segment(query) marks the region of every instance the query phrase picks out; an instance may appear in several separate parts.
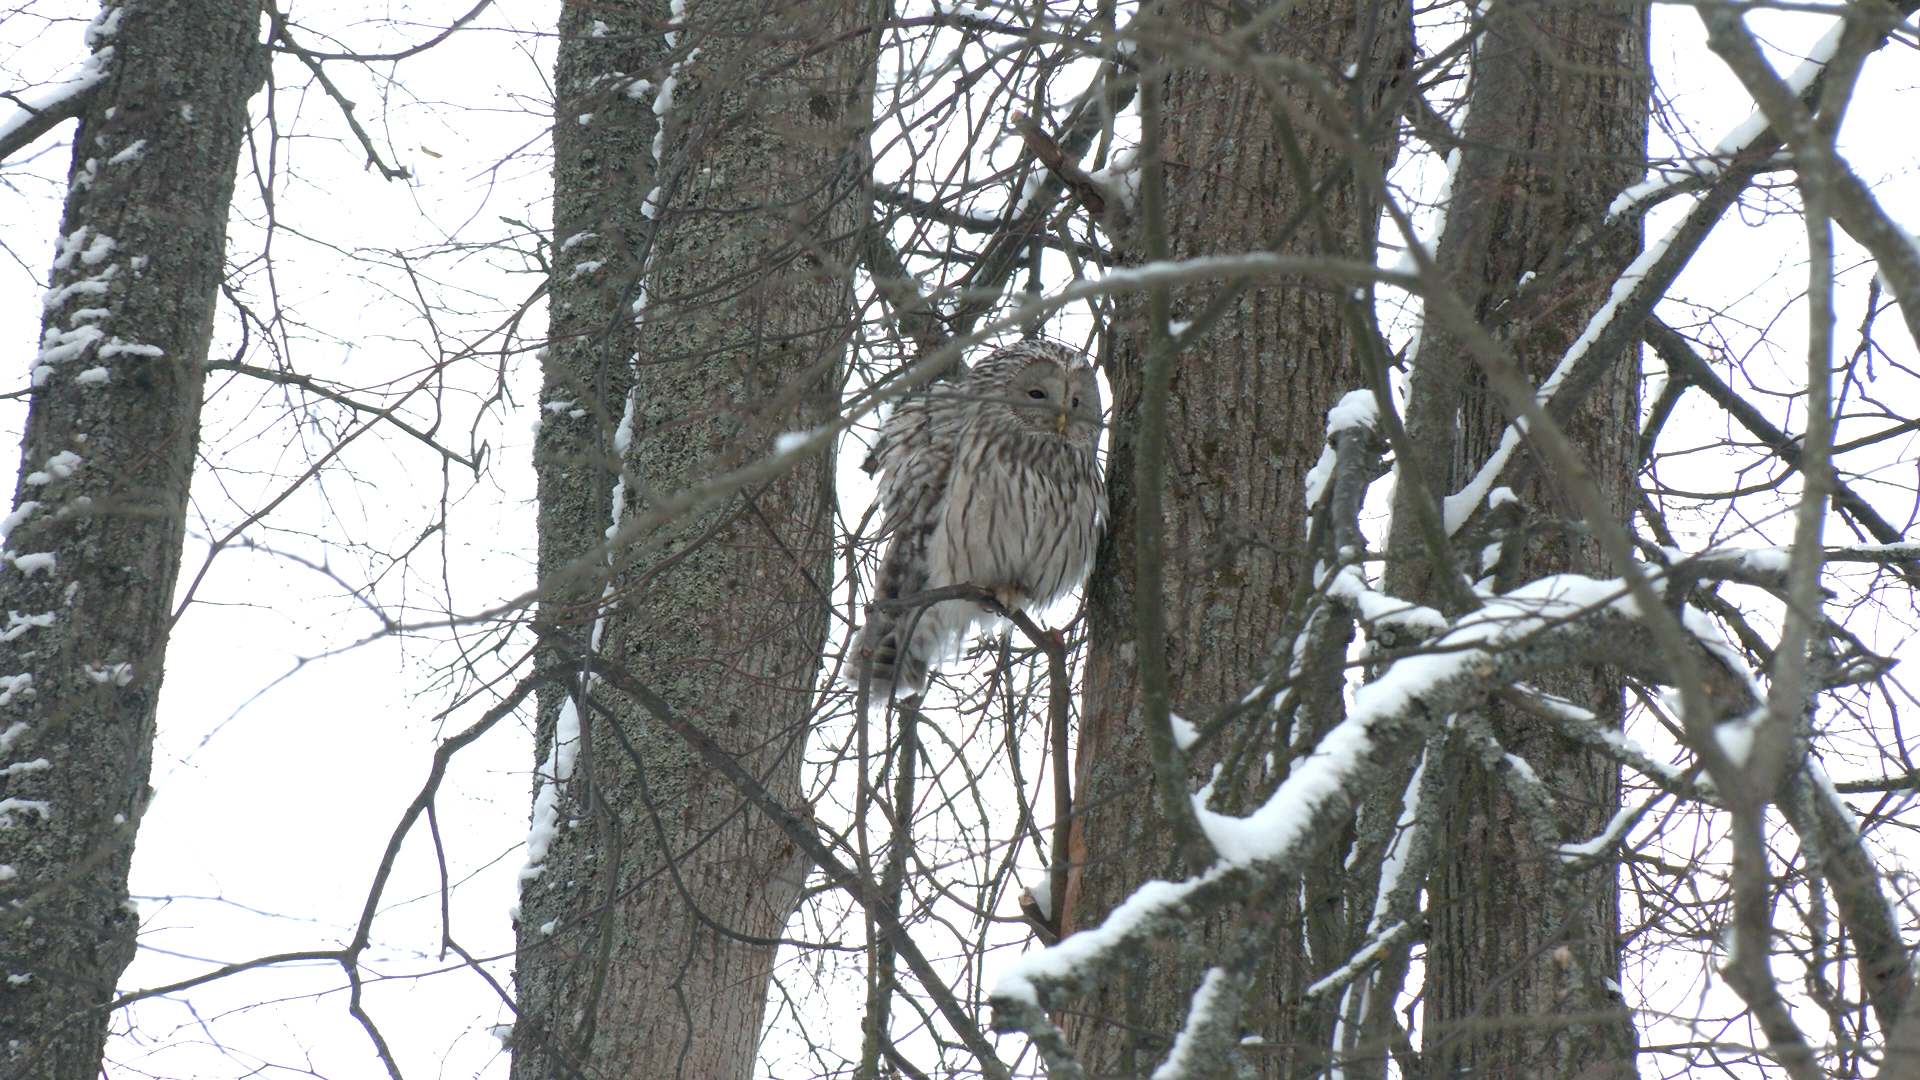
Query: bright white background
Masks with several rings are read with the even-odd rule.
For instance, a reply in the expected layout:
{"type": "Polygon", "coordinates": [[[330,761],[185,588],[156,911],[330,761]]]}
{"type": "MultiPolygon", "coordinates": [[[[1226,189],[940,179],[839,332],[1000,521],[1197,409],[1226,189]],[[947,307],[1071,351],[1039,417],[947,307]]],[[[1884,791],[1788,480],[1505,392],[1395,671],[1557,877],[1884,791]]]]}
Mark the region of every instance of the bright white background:
{"type": "MultiPolygon", "coordinates": [[[[445,45],[397,65],[328,64],[389,162],[414,171],[412,182],[382,181],[297,61],[276,61],[274,119],[283,135],[271,192],[280,228],[268,239],[261,182],[244,160],[229,241],[239,294],[262,314],[277,307],[292,328],[280,343],[296,370],[354,387],[406,382],[466,344],[495,352],[451,361],[442,437],[462,455],[484,440],[489,452],[480,477],[389,431],[365,434],[311,485],[243,534],[273,551],[230,546],[217,557],[178,626],[169,652],[153,787],[133,870],[146,933],[125,988],[150,987],[255,956],[347,942],[388,835],[425,776],[436,740],[468,724],[489,701],[436,718],[474,684],[448,678],[460,647],[492,648],[485,632],[419,632],[356,646],[380,627],[341,582],[412,624],[483,609],[533,586],[530,427],[536,417],[537,369],[528,352],[546,322],[538,304],[526,313],[523,339],[489,336],[538,286],[527,231],[500,219],[550,226],[547,131],[556,4],[497,6],[445,45]],[[434,522],[444,497],[449,519],[402,567],[391,562],[434,522]],[[402,262],[419,267],[438,323],[429,327],[402,262]]],[[[347,1013],[340,969],[318,965],[255,972],[131,1010],[110,1050],[110,1073],[123,1076],[385,1075],[364,1034],[347,1013]]],[[[388,978],[367,999],[408,1076],[504,1076],[505,1057],[488,1029],[508,1015],[486,983],[439,953],[438,875],[423,821],[407,844],[374,928],[369,968],[388,978]]],[[[441,795],[439,823],[453,880],[452,933],[475,956],[505,957],[527,819],[532,760],[530,731],[516,717],[459,756],[441,795]]],[[[212,543],[318,459],[345,426],[338,408],[290,411],[294,392],[215,373],[181,587],[196,575],[212,543]]],[[[1735,345],[1752,377],[1776,391],[1804,384],[1804,239],[1791,215],[1772,220],[1744,207],[1709,243],[1672,296],[1736,315],[1754,329],[1735,345]]],[[[64,187],[70,124],[0,170],[0,333],[21,361],[0,392],[24,390],[64,187]]],[[[1920,226],[1920,139],[1911,134],[1920,103],[1914,49],[1897,43],[1868,62],[1841,149],[1908,227],[1920,226]]],[[[1750,105],[1714,56],[1690,7],[1656,8],[1654,53],[1664,108],[1654,152],[1698,153],[1747,116],[1750,105]]],[[[0,20],[0,90],[29,89],[79,66],[90,3],[33,2],[0,20]]],[[[423,40],[465,10],[465,4],[416,3],[296,12],[314,49],[386,50],[423,40]]],[[[1825,30],[1823,17],[1756,14],[1783,70],[1825,30]]],[[[1844,239],[1839,349],[1851,349],[1867,282],[1856,249],[1844,239]]],[[[1726,420],[1695,394],[1668,427],[1683,441],[1725,434],[1726,420]]],[[[1912,436],[1882,444],[1890,480],[1912,485],[1916,448],[1912,436]]],[[[1786,539],[1784,520],[1755,537],[1703,520],[1700,534],[1747,545],[1786,539]]],[[[223,300],[214,357],[231,356],[241,339],[232,307],[223,300]]],[[[22,394],[0,402],[0,429],[18,435],[26,405],[22,394]]],[[[496,671],[525,645],[517,640],[477,667],[496,671]]],[[[1648,236],[1659,235],[1679,207],[1652,214],[1648,236]]],[[[1894,649],[1909,631],[1894,624],[1877,643],[1894,649]]],[[[250,153],[263,161],[268,147],[259,123],[250,153]]],[[[1431,185],[1434,171],[1409,170],[1410,184],[1431,185]]],[[[255,336],[248,362],[271,367],[255,336]]],[[[488,965],[505,984],[510,959],[488,965]]],[[[851,503],[871,489],[845,485],[851,503]]]]}

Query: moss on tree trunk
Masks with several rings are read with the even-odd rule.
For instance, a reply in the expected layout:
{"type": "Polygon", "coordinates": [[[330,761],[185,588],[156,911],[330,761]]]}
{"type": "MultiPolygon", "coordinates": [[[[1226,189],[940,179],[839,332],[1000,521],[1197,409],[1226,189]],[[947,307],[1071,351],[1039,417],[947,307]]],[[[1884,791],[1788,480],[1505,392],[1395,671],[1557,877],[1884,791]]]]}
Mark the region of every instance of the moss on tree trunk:
{"type": "Polygon", "coordinates": [[[0,610],[10,613],[0,649],[1,828],[0,941],[0,1075],[49,1080],[92,1080],[99,1075],[115,983],[134,956],[138,920],[126,890],[133,843],[146,800],[156,712],[182,547],[216,294],[223,277],[227,218],[250,99],[266,72],[258,4],[228,0],[134,0],[107,6],[88,34],[103,72],[81,114],[41,343],[0,585],[0,610]]]}

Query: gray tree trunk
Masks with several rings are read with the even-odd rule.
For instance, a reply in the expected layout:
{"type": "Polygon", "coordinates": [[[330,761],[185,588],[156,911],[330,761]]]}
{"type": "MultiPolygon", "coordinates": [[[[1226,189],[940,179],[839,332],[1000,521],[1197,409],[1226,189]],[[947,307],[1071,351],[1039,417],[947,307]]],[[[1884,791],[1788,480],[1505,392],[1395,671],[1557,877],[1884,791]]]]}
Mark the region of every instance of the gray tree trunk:
{"type": "MultiPolygon", "coordinates": [[[[676,24],[665,3],[567,3],[562,12],[556,128],[556,249],[543,427],[537,445],[543,582],[548,671],[577,672],[591,649],[595,665],[620,665],[743,760],[774,797],[798,806],[800,753],[809,729],[834,577],[834,461],[822,453],[646,533],[601,570],[567,577],[562,570],[604,538],[618,497],[628,521],[772,452],[777,434],[810,430],[835,416],[852,322],[852,262],[867,215],[866,193],[877,5],[863,0],[694,0],[676,24]],[[670,79],[671,108],[655,110],[670,79]]],[[[754,1063],[774,951],[808,869],[785,838],[638,705],[599,685],[579,704],[556,686],[542,696],[537,735],[543,785],[554,784],[571,715],[584,732],[559,802],[559,831],[521,895],[514,1076],[747,1077],[754,1063]]]]}
{"type": "MultiPolygon", "coordinates": [[[[1303,478],[1322,450],[1326,411],[1347,391],[1366,386],[1343,298],[1324,289],[1273,285],[1248,290],[1200,341],[1176,359],[1168,408],[1164,515],[1168,698],[1174,711],[1201,724],[1215,707],[1236,701],[1265,669],[1299,582],[1307,523],[1303,478]]],[[[1289,85],[1284,106],[1268,99],[1244,58],[1237,65],[1175,69],[1164,82],[1165,240],[1171,258],[1265,250],[1369,257],[1376,211],[1334,137],[1351,123],[1289,85]],[[1331,178],[1315,215],[1301,219],[1309,189],[1331,178]],[[1297,140],[1305,177],[1288,160],[1288,141],[1297,140]]],[[[1133,301],[1117,311],[1112,364],[1115,434],[1109,470],[1113,523],[1088,587],[1090,640],[1076,776],[1069,890],[1063,907],[1067,932],[1095,925],[1147,878],[1184,874],[1154,796],[1153,760],[1142,721],[1134,584],[1137,564],[1135,453],[1130,437],[1140,421],[1148,305],[1133,301]]],[[[1326,1064],[1330,1014],[1298,1015],[1299,991],[1347,946],[1339,876],[1331,873],[1279,888],[1264,998],[1252,1004],[1248,1028],[1265,1036],[1269,1049],[1251,1057],[1261,1076],[1310,1076],[1326,1064]]],[[[1070,1012],[1064,1021],[1090,1076],[1145,1076],[1164,1058],[1211,952],[1215,960],[1233,928],[1208,924],[1183,946],[1160,950],[1070,1012]]],[[[1354,64],[1353,104],[1377,110],[1407,57],[1406,9],[1397,3],[1327,1],[1289,5],[1282,15],[1259,4],[1236,10],[1236,17],[1272,20],[1256,47],[1337,73],[1354,64]]],[[[1228,34],[1234,27],[1218,8],[1198,3],[1169,4],[1165,39],[1228,34]]],[[[1192,321],[1223,290],[1216,284],[1174,290],[1171,318],[1192,321]]],[[[1220,791],[1221,806],[1240,805],[1275,780],[1254,768],[1243,790],[1220,791]]],[[[1286,760],[1285,732],[1276,747],[1257,735],[1239,749],[1242,764],[1270,749],[1286,760]]],[[[1370,150],[1386,159],[1390,134],[1370,150]]]]}
{"type": "Polygon", "coordinates": [[[42,339],[0,583],[0,607],[9,621],[0,643],[0,929],[0,1075],[38,1080],[92,1080],[99,1075],[113,989],[134,954],[138,918],[127,897],[127,877],[136,831],[145,806],[156,708],[171,620],[217,289],[223,277],[227,218],[250,98],[266,73],[259,4],[229,0],[130,0],[106,6],[89,37],[106,78],[92,88],[80,118],[42,339]]]}
{"type": "MultiPolygon", "coordinates": [[[[1645,167],[1649,93],[1647,8],[1639,3],[1572,4],[1513,1],[1492,5],[1474,60],[1462,152],[1437,262],[1480,320],[1503,339],[1536,385],[1547,377],[1642,244],[1636,221],[1602,231],[1608,205],[1645,167]],[[1590,244],[1582,257],[1567,256],[1583,240],[1590,244]]],[[[1610,863],[1568,880],[1512,797],[1502,764],[1456,742],[1444,756],[1449,798],[1428,886],[1432,922],[1426,960],[1424,1053],[1436,1075],[1632,1076],[1633,1031],[1617,988],[1620,962],[1617,868],[1610,863]]],[[[1442,331],[1429,325],[1413,368],[1406,425],[1415,454],[1399,468],[1418,470],[1436,497],[1462,489],[1498,445],[1509,417],[1470,360],[1442,331]]],[[[1584,840],[1603,831],[1619,803],[1619,769],[1610,759],[1566,742],[1542,722],[1495,703],[1483,715],[1504,750],[1526,759],[1556,797],[1561,842],[1584,840]]],[[[1500,590],[1559,571],[1608,576],[1599,548],[1568,527],[1580,515],[1555,478],[1534,468],[1497,524],[1513,528],[1497,566],[1478,569],[1500,590]]],[[[1567,426],[1621,521],[1631,514],[1638,424],[1638,363],[1621,363],[1594,389],[1567,426]]],[[[1434,594],[1404,497],[1395,507],[1388,590],[1430,602],[1434,594]]],[[[1542,687],[1619,722],[1623,696],[1618,678],[1596,668],[1542,687]]],[[[1474,553],[1495,536],[1474,531],[1493,518],[1484,512],[1458,536],[1457,550],[1474,553]]]]}

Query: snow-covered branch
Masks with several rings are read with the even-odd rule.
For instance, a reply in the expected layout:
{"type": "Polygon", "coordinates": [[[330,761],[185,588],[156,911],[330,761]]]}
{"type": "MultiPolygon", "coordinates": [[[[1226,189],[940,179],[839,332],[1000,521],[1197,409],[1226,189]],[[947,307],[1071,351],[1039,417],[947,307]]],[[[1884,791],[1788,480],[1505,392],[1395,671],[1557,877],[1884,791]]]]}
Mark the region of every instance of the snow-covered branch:
{"type": "MultiPolygon", "coordinates": [[[[1806,123],[1807,111],[1825,84],[1821,77],[1848,20],[1842,20],[1814,49],[1806,63],[1782,81],[1754,50],[1737,74],[1770,91],[1769,105],[1721,139],[1712,158],[1674,174],[1673,169],[1625,190],[1609,210],[1609,220],[1642,212],[1672,194],[1673,185],[1706,186],[1686,214],[1615,278],[1610,294],[1537,392],[1549,415],[1563,422],[1622,353],[1640,339],[1643,324],[1725,214],[1758,176],[1770,170],[1780,149],[1798,136],[1792,122],[1806,123]]],[[[1920,242],[1890,221],[1866,185],[1836,158],[1831,172],[1841,224],[1875,255],[1900,301],[1911,332],[1920,340],[1920,242]]],[[[1523,417],[1510,426],[1498,448],[1461,490],[1446,499],[1446,531],[1453,534],[1507,475],[1527,425],[1523,417]]],[[[1724,19],[1739,24],[1733,8],[1702,7],[1702,18],[1724,19]]],[[[1873,50],[1884,44],[1892,25],[1871,25],[1873,50]]]]}
{"type": "MultiPolygon", "coordinates": [[[[20,106],[14,114],[0,121],[0,161],[4,161],[14,153],[29,145],[63,121],[78,117],[86,107],[90,91],[109,76],[114,46],[105,46],[92,53],[75,74],[28,100],[23,100],[16,95],[7,95],[20,106]]],[[[108,24],[117,25],[118,8],[105,12],[89,31],[89,40],[104,39],[114,31],[108,24]]]]}
{"type": "Polygon", "coordinates": [[[1825,73],[1830,64],[1841,76],[1823,81],[1813,102],[1802,96],[1816,90],[1810,77],[1802,87],[1775,74],[1737,8],[1710,4],[1698,11],[1708,31],[1708,43],[1740,80],[1771,127],[1793,151],[1796,168],[1823,188],[1835,221],[1872,254],[1902,310],[1910,335],[1920,344],[1920,241],[1890,218],[1870,188],[1832,148],[1832,137],[1865,55],[1881,46],[1888,33],[1900,25],[1892,6],[1854,5],[1815,46],[1807,61],[1825,73]]]}
{"type": "MultiPolygon", "coordinates": [[[[1219,857],[1205,872],[1181,882],[1149,881],[1102,922],[1006,968],[992,995],[996,1030],[1025,1030],[1045,1048],[1056,1039],[1047,1011],[1111,978],[1147,945],[1251,896],[1276,875],[1297,872],[1339,827],[1346,814],[1396,762],[1403,761],[1445,718],[1477,706],[1499,690],[1558,667],[1603,661],[1652,679],[1671,678],[1671,665],[1620,582],[1562,575],[1533,582],[1457,619],[1430,646],[1400,658],[1355,692],[1349,716],[1326,735],[1264,804],[1244,817],[1215,812],[1196,797],[1196,817],[1219,857]]],[[[1696,664],[1726,658],[1702,642],[1696,664]]],[[[1745,686],[1738,678],[1714,683],[1745,686]]]]}

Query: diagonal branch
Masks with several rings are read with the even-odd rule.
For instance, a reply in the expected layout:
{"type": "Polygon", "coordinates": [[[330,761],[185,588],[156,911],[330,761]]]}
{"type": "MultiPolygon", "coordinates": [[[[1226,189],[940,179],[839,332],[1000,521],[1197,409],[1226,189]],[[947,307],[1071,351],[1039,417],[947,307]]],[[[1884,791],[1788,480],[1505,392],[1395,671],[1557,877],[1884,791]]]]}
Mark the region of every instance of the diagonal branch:
{"type": "MultiPolygon", "coordinates": [[[[1707,394],[1747,430],[1790,466],[1797,468],[1801,459],[1800,442],[1774,425],[1761,411],[1733,390],[1697,352],[1690,341],[1656,317],[1649,317],[1642,326],[1644,337],[1672,372],[1707,394]]],[[[1872,506],[1836,476],[1832,496],[1833,505],[1864,528],[1878,543],[1892,545],[1905,543],[1903,532],[1883,517],[1872,506]]],[[[1920,557],[1906,561],[1899,570],[1910,584],[1920,585],[1920,557]]]]}
{"type": "MultiPolygon", "coordinates": [[[[1718,148],[1716,159],[1701,166],[1699,172],[1714,178],[1683,218],[1616,279],[1610,298],[1596,313],[1540,390],[1547,414],[1564,424],[1600,380],[1641,339],[1643,325],[1725,214],[1759,176],[1776,168],[1776,156],[1789,140],[1777,125],[1754,132],[1742,127],[1718,148]]],[[[1520,431],[1511,428],[1499,451],[1454,500],[1472,498],[1469,509],[1497,484],[1512,486],[1511,472],[1525,468],[1526,455],[1516,454],[1520,431]]],[[[1869,236],[1854,234],[1887,268],[1894,259],[1896,273],[1911,259],[1920,268],[1920,248],[1889,224],[1874,224],[1869,236]],[[1890,227],[1902,242],[1896,246],[1890,227]]],[[[1857,190],[1837,181],[1833,198],[1836,214],[1857,214],[1864,230],[1872,213],[1885,217],[1862,184],[1857,190]]],[[[1826,64],[1809,60],[1793,81],[1800,91],[1794,102],[1804,111],[1819,99],[1827,83],[1826,64]]],[[[1616,201],[1616,212],[1644,213],[1656,200],[1633,198],[1644,184],[1631,189],[1616,201]]],[[[1889,38],[1889,25],[1877,24],[1866,51],[1881,48],[1889,38]]],[[[1904,15],[1920,8],[1920,0],[1902,0],[1896,5],[1882,5],[1904,15]]],[[[1920,326],[1912,322],[1919,305],[1902,304],[1918,341],[1920,326]]],[[[1780,119],[1768,110],[1767,120],[1780,119]]]]}
{"type": "MultiPolygon", "coordinates": [[[[305,52],[302,58],[309,57],[315,60],[345,60],[364,63],[397,61],[423,53],[442,43],[474,20],[488,7],[492,4],[493,0],[479,0],[474,6],[444,29],[423,43],[399,51],[387,53],[365,53],[343,52],[329,53],[305,52]]],[[[298,51],[284,47],[277,51],[298,51]]]]}
{"type": "Polygon", "coordinates": [[[277,384],[296,387],[314,395],[388,422],[439,453],[447,460],[478,473],[485,456],[484,452],[472,458],[461,456],[438,442],[431,436],[399,418],[395,412],[399,404],[383,408],[361,402],[306,375],[260,367],[236,361],[218,361],[207,364],[208,370],[230,371],[277,384]]]}
{"type": "Polygon", "coordinates": [[[1811,870],[1825,878],[1837,902],[1841,920],[1854,942],[1861,986],[1873,1007],[1883,1034],[1890,1038],[1911,995],[1912,974],[1899,920],[1881,885],[1878,868],[1864,847],[1854,819],[1823,772],[1809,758],[1786,780],[1778,806],[1800,840],[1811,870]]]}
{"type": "Polygon", "coordinates": [[[343,117],[367,154],[368,165],[377,169],[386,180],[412,179],[412,173],[405,167],[389,167],[381,158],[371,138],[355,116],[356,103],[348,99],[328,77],[325,73],[321,59],[295,42],[291,35],[287,20],[271,1],[265,5],[272,24],[272,39],[281,43],[285,51],[293,53],[310,69],[325,92],[340,107],[343,117]]]}
{"type": "Polygon", "coordinates": [[[1703,6],[1699,13],[1708,30],[1708,45],[1740,80],[1766,118],[1793,151],[1796,166],[1803,174],[1811,173],[1825,190],[1827,206],[1835,221],[1872,254],[1901,307],[1910,335],[1920,344],[1920,243],[1892,221],[1866,184],[1829,145],[1863,57],[1883,43],[1888,32],[1899,26],[1910,5],[1897,9],[1885,0],[1857,0],[1815,52],[1830,51],[1831,65],[1843,78],[1800,92],[1777,75],[1734,6],[1703,6]],[[1822,108],[1818,116],[1810,106],[1815,102],[1822,108]]]}
{"type": "Polygon", "coordinates": [[[51,101],[43,100],[31,105],[10,94],[6,96],[20,106],[20,113],[0,122],[0,162],[29,145],[63,122],[81,116],[92,100],[93,88],[100,80],[84,81],[78,80],[57,90],[51,101]]]}
{"type": "MultiPolygon", "coordinates": [[[[1045,950],[1031,953],[1005,969],[991,997],[997,1031],[1026,1031],[1056,1069],[1055,1053],[1071,1053],[1047,1010],[1099,986],[1135,961],[1142,949],[1191,923],[1258,895],[1276,875],[1299,872],[1334,835],[1355,803],[1409,756],[1447,717],[1483,703],[1497,689],[1567,665],[1602,662],[1660,681],[1673,681],[1674,656],[1625,598],[1584,605],[1550,593],[1555,586],[1619,598],[1619,584],[1564,577],[1527,596],[1506,598],[1464,618],[1432,649],[1404,658],[1358,692],[1349,715],[1259,809],[1243,819],[1207,812],[1202,819],[1221,858],[1205,871],[1182,882],[1151,881],[1141,887],[1100,925],[1082,931],[1045,950]]],[[[1750,701],[1745,673],[1734,671],[1696,639],[1689,640],[1691,666],[1703,671],[1701,724],[1739,713],[1750,701]]]]}

